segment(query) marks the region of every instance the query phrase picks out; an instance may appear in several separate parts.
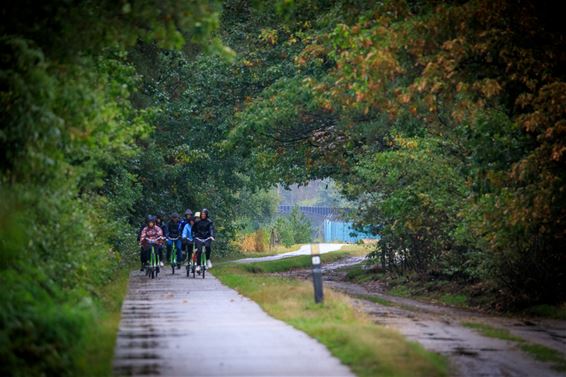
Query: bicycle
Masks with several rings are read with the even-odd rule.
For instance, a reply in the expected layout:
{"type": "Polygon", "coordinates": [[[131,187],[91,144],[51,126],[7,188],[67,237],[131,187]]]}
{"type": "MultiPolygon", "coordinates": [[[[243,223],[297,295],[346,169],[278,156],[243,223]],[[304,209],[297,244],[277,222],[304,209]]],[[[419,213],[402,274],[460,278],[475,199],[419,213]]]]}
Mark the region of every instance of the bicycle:
{"type": "MultiPolygon", "coordinates": [[[[206,250],[205,245],[207,241],[212,240],[213,240],[213,237],[209,237],[205,239],[201,239],[197,237],[197,238],[194,239],[199,242],[195,242],[196,247],[195,254],[199,251],[201,256],[200,260],[200,264],[201,270],[199,273],[202,274],[202,278],[204,279],[205,277],[206,265],[206,250]]],[[[194,269],[193,272],[193,278],[195,277],[194,273],[194,269]]]]}
{"type": "Polygon", "coordinates": [[[193,253],[189,259],[186,267],[187,271],[187,277],[191,277],[190,276],[191,271],[194,279],[195,278],[196,262],[196,252],[193,252],[193,253]]]}
{"type": "Polygon", "coordinates": [[[177,251],[176,242],[179,238],[178,237],[173,239],[171,238],[167,239],[174,242],[172,242],[172,247],[169,258],[170,259],[169,261],[171,265],[172,269],[172,274],[175,274],[175,268],[177,265],[177,251]]]}
{"type": "Polygon", "coordinates": [[[149,262],[149,264],[146,268],[146,276],[151,277],[151,279],[154,279],[158,275],[160,271],[159,260],[159,255],[156,253],[155,248],[155,242],[147,241],[150,243],[151,247],[149,262]]]}

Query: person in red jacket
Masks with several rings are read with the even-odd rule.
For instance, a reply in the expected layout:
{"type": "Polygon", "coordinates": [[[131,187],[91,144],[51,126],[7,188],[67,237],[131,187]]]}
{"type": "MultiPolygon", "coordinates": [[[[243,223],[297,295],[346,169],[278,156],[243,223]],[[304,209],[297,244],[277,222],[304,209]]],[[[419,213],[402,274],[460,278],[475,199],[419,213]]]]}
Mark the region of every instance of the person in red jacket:
{"type": "Polygon", "coordinates": [[[140,245],[143,249],[142,260],[142,264],[145,265],[148,261],[151,248],[152,244],[155,247],[160,259],[160,266],[163,266],[163,249],[164,235],[162,229],[156,225],[156,216],[148,216],[147,225],[142,231],[140,237],[140,245]]]}

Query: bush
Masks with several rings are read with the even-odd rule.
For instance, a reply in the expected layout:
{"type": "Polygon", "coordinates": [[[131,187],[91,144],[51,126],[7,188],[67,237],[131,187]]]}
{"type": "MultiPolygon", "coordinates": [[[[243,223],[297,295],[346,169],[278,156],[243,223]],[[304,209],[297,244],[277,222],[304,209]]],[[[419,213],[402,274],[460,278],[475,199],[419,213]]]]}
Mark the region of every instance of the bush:
{"type": "Polygon", "coordinates": [[[310,220],[300,211],[298,207],[294,207],[288,217],[280,217],[275,221],[274,228],[277,235],[277,240],[285,246],[289,247],[294,244],[304,243],[308,243],[312,241],[312,237],[313,229],[310,220]]]}

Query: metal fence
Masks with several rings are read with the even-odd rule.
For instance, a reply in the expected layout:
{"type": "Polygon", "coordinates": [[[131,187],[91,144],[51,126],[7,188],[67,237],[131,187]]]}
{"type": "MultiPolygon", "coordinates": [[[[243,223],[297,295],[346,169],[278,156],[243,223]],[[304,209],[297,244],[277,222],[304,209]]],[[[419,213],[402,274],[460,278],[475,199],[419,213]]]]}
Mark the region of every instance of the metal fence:
{"type": "MultiPolygon", "coordinates": [[[[312,206],[298,206],[298,209],[304,214],[308,216],[317,216],[327,218],[337,218],[347,213],[347,209],[341,208],[330,207],[312,206]]],[[[279,205],[278,212],[282,214],[288,214],[292,211],[295,206],[289,205],[279,205]]]]}

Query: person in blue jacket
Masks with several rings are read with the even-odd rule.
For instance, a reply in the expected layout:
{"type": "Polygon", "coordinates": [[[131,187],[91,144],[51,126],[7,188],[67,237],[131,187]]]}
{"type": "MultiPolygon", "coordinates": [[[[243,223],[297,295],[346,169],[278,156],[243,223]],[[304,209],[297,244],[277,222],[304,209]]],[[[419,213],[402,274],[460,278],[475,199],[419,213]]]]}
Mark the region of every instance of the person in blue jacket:
{"type": "Polygon", "coordinates": [[[182,235],[181,235],[183,242],[186,246],[187,254],[187,261],[190,265],[191,258],[193,253],[193,239],[192,228],[194,224],[194,218],[190,217],[187,221],[183,226],[182,231],[182,235]]]}
{"type": "MultiPolygon", "coordinates": [[[[182,218],[181,225],[181,232],[183,231],[186,225],[193,217],[193,213],[191,209],[187,209],[184,213],[183,220],[182,218]]],[[[188,242],[187,243],[185,239],[183,239],[183,247],[184,253],[183,258],[187,256],[193,252],[193,242],[188,242]]]]}

